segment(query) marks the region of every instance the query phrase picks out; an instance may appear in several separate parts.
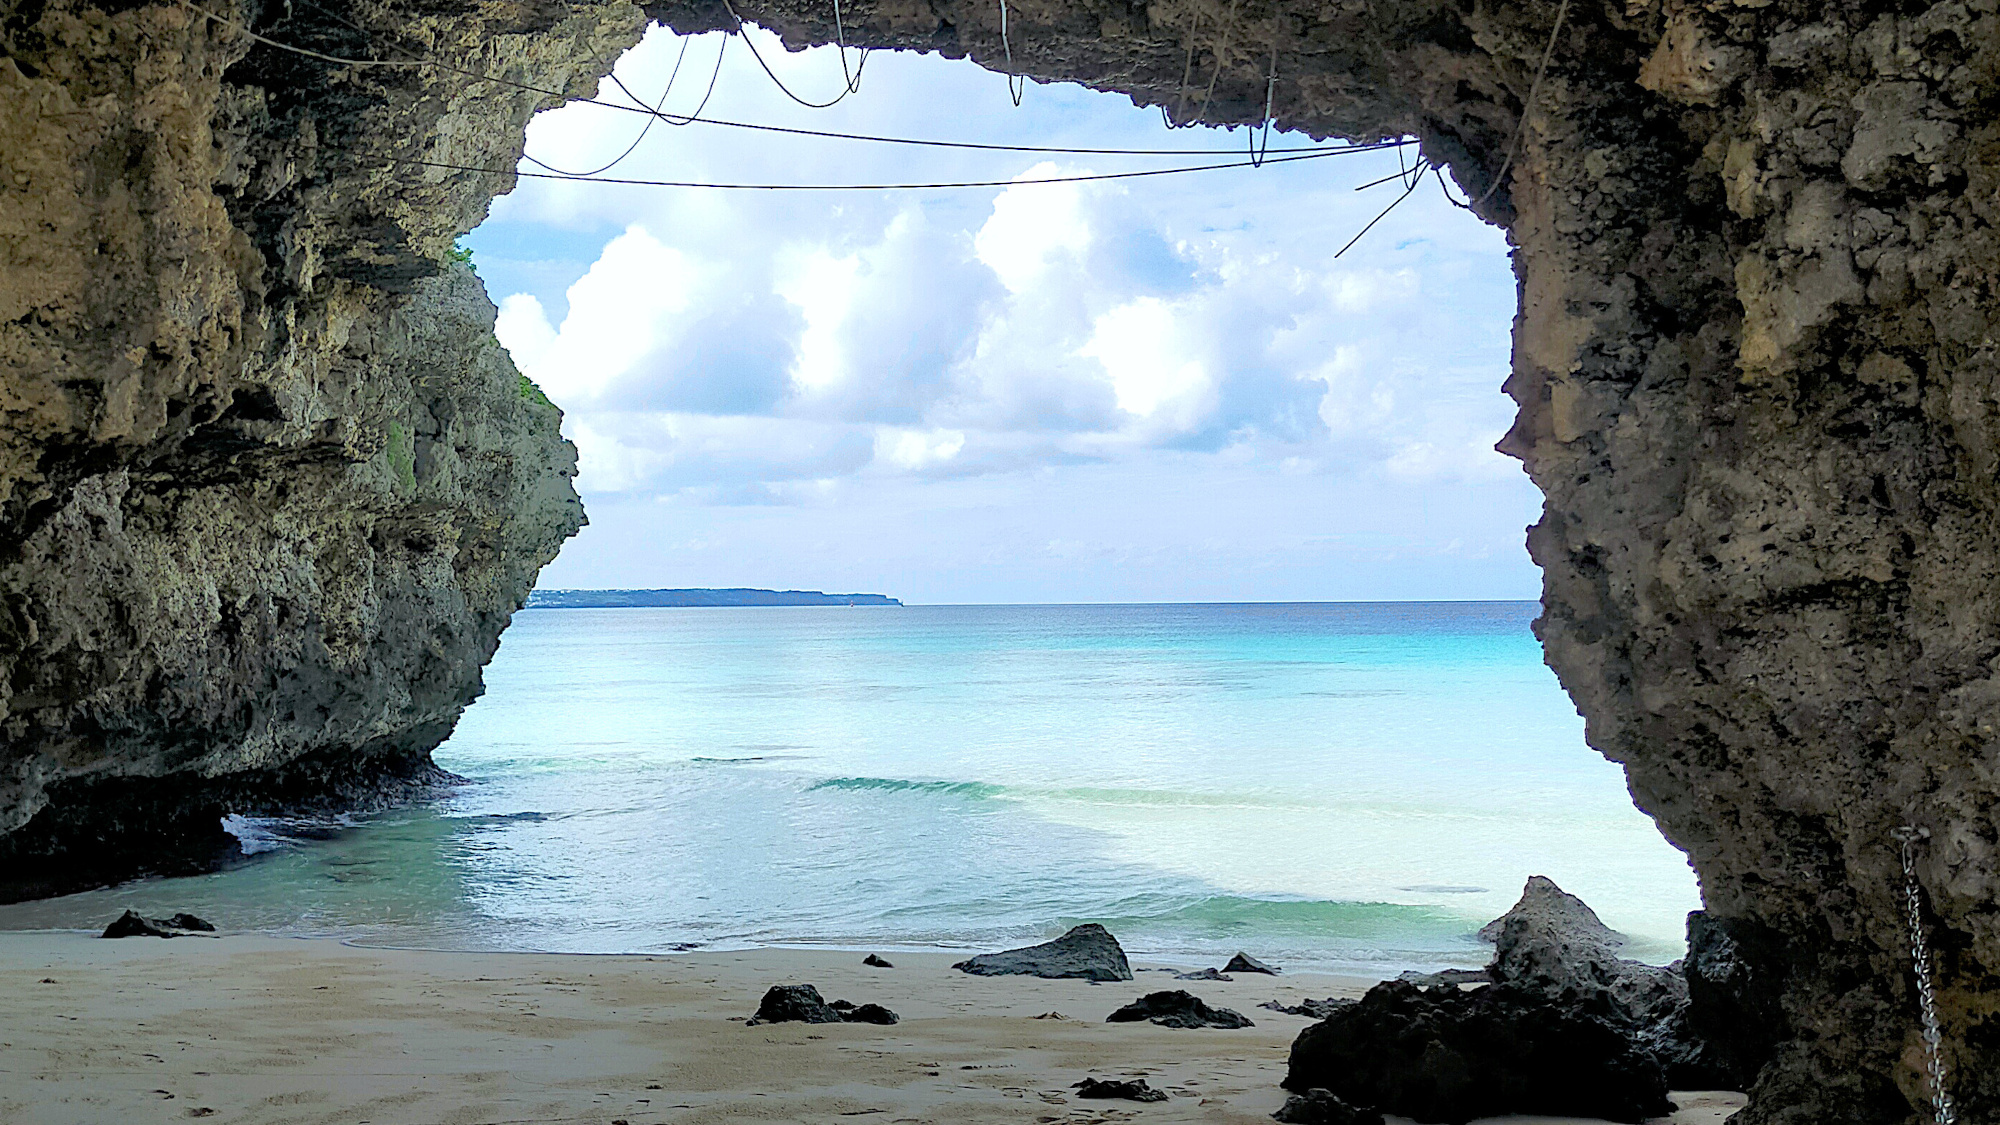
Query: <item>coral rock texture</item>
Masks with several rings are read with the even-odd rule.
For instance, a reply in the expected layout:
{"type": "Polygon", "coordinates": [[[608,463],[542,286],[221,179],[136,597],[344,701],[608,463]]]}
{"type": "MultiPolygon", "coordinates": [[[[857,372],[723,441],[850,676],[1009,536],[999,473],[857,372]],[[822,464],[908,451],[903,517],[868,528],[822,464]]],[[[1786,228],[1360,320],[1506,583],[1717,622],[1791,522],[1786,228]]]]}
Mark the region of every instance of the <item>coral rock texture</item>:
{"type": "MultiPolygon", "coordinates": [[[[480,671],[540,568],[582,520],[558,413],[521,378],[492,337],[493,307],[451,248],[509,176],[458,172],[409,162],[511,167],[528,114],[557,97],[423,67],[343,67],[276,50],[182,4],[96,5],[0,2],[0,609],[0,896],[45,893],[143,871],[199,868],[230,848],[222,813],[367,803],[438,779],[428,755],[480,689],[480,671]]],[[[447,5],[394,23],[403,44],[554,91],[581,90],[634,34],[642,18],[626,5],[447,5]]],[[[286,21],[289,34],[329,55],[374,49],[339,22],[286,21]]],[[[229,21],[253,21],[252,7],[209,8],[229,21]]],[[[382,23],[387,13],[346,9],[350,21],[382,23]]]]}
{"type": "MultiPolygon", "coordinates": [[[[1598,750],[1625,766],[1634,797],[1701,873],[1709,928],[1725,934],[1778,1044],[1741,1122],[1909,1122],[1926,1098],[1892,829],[1912,822],[1932,832],[1917,858],[1938,969],[1947,1061],[1966,1120],[2000,1119],[2000,482],[2000,355],[1994,343],[2000,202],[2000,0],[1152,0],[1009,0],[1007,45],[990,0],[847,0],[841,16],[849,45],[929,50],[1129,94],[1181,121],[1253,122],[1269,100],[1282,127],[1358,139],[1415,136],[1481,215],[1511,232],[1521,302],[1508,387],[1521,411],[1502,448],[1521,459],[1548,499],[1528,546],[1546,575],[1541,637],[1598,750]]],[[[393,327],[423,302],[451,298],[435,264],[508,178],[433,165],[506,166],[540,94],[462,74],[482,70],[573,93],[640,29],[641,12],[616,2],[234,5],[225,15],[328,54],[435,58],[453,67],[341,67],[262,47],[176,3],[0,2],[0,350],[9,427],[0,438],[0,660],[6,660],[0,828],[63,806],[155,820],[138,779],[261,777],[265,787],[327,790],[363,757],[417,764],[475,687],[477,659],[574,513],[542,489],[563,470],[549,414],[531,448],[467,437],[393,327]],[[516,509],[430,482],[439,464],[484,465],[542,499],[516,509]],[[479,517],[520,510],[546,514],[537,537],[479,517]]],[[[833,5],[813,0],[654,0],[643,14],[690,32],[757,20],[799,46],[836,39],[833,5]]],[[[496,388],[487,434],[536,432],[525,407],[502,409],[496,388]]]]}

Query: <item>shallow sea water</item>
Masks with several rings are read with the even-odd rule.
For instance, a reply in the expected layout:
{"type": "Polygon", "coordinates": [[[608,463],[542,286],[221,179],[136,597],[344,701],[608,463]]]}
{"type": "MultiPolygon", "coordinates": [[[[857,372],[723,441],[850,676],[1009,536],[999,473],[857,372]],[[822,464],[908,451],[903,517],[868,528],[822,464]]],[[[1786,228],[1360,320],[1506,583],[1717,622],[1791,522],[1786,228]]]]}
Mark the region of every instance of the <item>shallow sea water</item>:
{"type": "Polygon", "coordinates": [[[228,928],[339,935],[375,944],[594,952],[785,944],[880,948],[988,948],[1046,937],[1077,921],[1104,921],[1135,955],[1196,965],[1241,949],[1293,966],[1371,971],[1484,962],[1474,929],[1509,906],[1530,874],[1550,875],[1636,939],[1631,953],[1663,961],[1679,955],[1684,916],[1699,900],[1687,863],[1631,805],[1621,772],[1593,752],[1530,632],[1535,603],[1338,603],[1225,605],[539,610],[519,613],[487,675],[488,689],[436,758],[468,782],[430,804],[338,825],[233,821],[259,860],[212,876],[155,881],[0,909],[0,928],[97,927],[123,907],[202,913],[228,928]]]}

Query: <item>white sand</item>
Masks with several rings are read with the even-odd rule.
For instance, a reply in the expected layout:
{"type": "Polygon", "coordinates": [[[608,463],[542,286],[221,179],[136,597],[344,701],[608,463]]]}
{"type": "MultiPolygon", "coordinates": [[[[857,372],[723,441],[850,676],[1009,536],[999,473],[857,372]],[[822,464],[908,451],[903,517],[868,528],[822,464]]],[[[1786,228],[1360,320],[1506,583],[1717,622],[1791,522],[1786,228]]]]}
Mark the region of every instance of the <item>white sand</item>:
{"type": "MultiPolygon", "coordinates": [[[[755,1122],[1206,1122],[1269,1125],[1291,1040],[1308,1021],[1256,1007],[1262,1001],[1359,994],[1371,981],[1320,975],[1240,976],[1231,983],[1175,982],[1168,973],[1139,972],[1136,982],[1112,984],[970,977],[947,968],[955,956],[891,954],[894,970],[864,969],[860,953],[784,950],[633,957],[383,951],[312,941],[246,936],[103,940],[81,934],[0,933],[0,1121],[12,1125],[178,1122],[474,1125],[755,1122]],[[899,1026],[744,1025],[766,987],[811,982],[829,999],[882,1003],[904,1017],[899,1026]],[[1191,1031],[1102,1022],[1108,1012],[1147,991],[1178,986],[1256,1019],[1255,1029],[1191,1031]],[[1144,1078],[1173,1095],[1163,1104],[1076,1100],[1068,1088],[1084,1076],[1144,1078]],[[1055,1010],[1069,1020],[1031,1018],[1055,1010]]],[[[1737,1095],[1682,1095],[1676,1125],[1719,1122],[1742,1101],[1737,1095]]]]}

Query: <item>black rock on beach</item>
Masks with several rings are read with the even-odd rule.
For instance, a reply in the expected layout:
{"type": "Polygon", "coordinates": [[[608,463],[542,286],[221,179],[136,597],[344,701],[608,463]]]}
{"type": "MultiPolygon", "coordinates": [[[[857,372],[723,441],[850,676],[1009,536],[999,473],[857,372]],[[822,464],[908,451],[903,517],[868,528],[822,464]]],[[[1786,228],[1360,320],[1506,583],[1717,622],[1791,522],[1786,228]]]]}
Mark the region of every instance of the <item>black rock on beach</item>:
{"type": "Polygon", "coordinates": [[[1073,928],[1059,938],[1038,945],[996,953],[979,955],[953,965],[956,969],[974,975],[1027,975],[1053,979],[1081,979],[1097,981],[1120,981],[1134,979],[1128,960],[1117,940],[1102,925],[1087,923],[1073,928]]]}
{"type": "Polygon", "coordinates": [[[1281,970],[1264,963],[1243,952],[1238,952],[1221,970],[1225,973],[1259,973],[1269,975],[1277,975],[1281,970]]]}
{"type": "Polygon", "coordinates": [[[1212,1007],[1184,990],[1154,992],[1115,1011],[1107,1018],[1107,1022],[1132,1022],[1147,1021],[1164,1027],[1189,1029],[1207,1027],[1234,1029],[1253,1027],[1255,1022],[1233,1010],[1212,1007]]]}
{"type": "Polygon", "coordinates": [[[1284,1105],[1272,1115],[1273,1119],[1286,1125],[1384,1125],[1384,1119],[1379,1112],[1354,1106],[1321,1087],[1290,1096],[1284,1105]]]}
{"type": "Polygon", "coordinates": [[[748,1021],[747,1026],[785,1022],[799,1022],[822,1024],[845,1022],[892,1025],[900,1021],[896,1013],[878,1004],[866,1003],[857,1006],[845,1000],[825,1001],[813,985],[778,985],[767,990],[754,1017],[748,1021]]]}
{"type": "Polygon", "coordinates": [[[149,936],[171,938],[193,932],[215,932],[215,926],[196,916],[186,913],[176,913],[168,919],[147,918],[129,909],[107,926],[100,936],[104,938],[121,938],[137,936],[149,936]]]}
{"type": "MultiPolygon", "coordinates": [[[[1690,1000],[1690,978],[1733,973],[1727,942],[1690,921],[1690,965],[1659,967],[1617,956],[1625,938],[1605,926],[1588,906],[1543,877],[1530,879],[1516,907],[1480,931],[1496,947],[1492,963],[1481,973],[1451,971],[1376,985],[1360,1002],[1339,1007],[1295,1041],[1285,1086],[1297,1092],[1321,1087],[1351,1101],[1424,1121],[1452,1122],[1511,1113],[1587,1116],[1630,1122],[1667,1112],[1666,1090],[1741,1088],[1760,1060],[1756,1050],[1738,1043],[1716,1044],[1693,1030],[1703,1025],[1690,1000]]],[[[1728,1022],[1759,1026],[1747,1016],[1728,1022]]]]}
{"type": "Polygon", "coordinates": [[[1102,1080],[1092,1077],[1087,1077],[1071,1087],[1077,1091],[1076,1096],[1083,1099],[1120,1099],[1141,1102],[1155,1102],[1166,1101],[1168,1096],[1165,1091],[1153,1089],[1145,1079],[1125,1080],[1102,1080]]]}
{"type": "Polygon", "coordinates": [[[1633,1123],[1672,1112],[1665,1075],[1657,1061],[1640,1048],[1612,1006],[1601,1000],[1563,1002],[1521,985],[1499,984],[1468,991],[1453,987],[1424,988],[1393,980],[1372,988],[1361,1001],[1304,1030],[1293,1045],[1285,1087],[1299,1093],[1321,1087],[1344,1099],[1425,1122],[1463,1123],[1476,1118],[1516,1113],[1582,1117],[1633,1123]]]}

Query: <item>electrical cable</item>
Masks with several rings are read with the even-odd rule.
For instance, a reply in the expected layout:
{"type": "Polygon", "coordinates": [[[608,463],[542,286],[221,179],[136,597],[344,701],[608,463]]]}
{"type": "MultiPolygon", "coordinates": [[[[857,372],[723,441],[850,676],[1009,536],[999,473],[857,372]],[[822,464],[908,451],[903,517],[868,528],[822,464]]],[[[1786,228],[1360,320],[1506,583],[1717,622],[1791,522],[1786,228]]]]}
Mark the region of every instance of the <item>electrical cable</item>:
{"type": "MultiPolygon", "coordinates": [[[[1410,184],[1402,194],[1365,226],[1333,256],[1337,259],[1342,256],[1357,243],[1377,224],[1412,194],[1421,182],[1421,174],[1416,181],[1410,184]]],[[[1386,178],[1375,182],[1377,183],[1386,182],[1386,178]]]]}
{"type": "MultiPolygon", "coordinates": [[[[572,172],[558,168],[528,154],[524,151],[523,158],[551,172],[573,176],[595,176],[610,170],[631,154],[645,138],[653,125],[664,118],[660,111],[671,92],[686,56],[690,39],[683,39],[680,53],[663,91],[653,108],[653,114],[647,118],[638,134],[628,147],[609,163],[588,172],[572,172]]],[[[630,96],[632,92],[619,81],[618,86],[630,96]]]]}
{"type": "Polygon", "coordinates": [[[844,39],[844,23],[841,9],[840,0],[832,0],[836,26],[836,43],[845,81],[851,92],[859,91],[860,71],[864,68],[868,52],[866,48],[861,49],[860,59],[851,74],[849,70],[847,58],[847,49],[844,39]]]}
{"type": "MultiPolygon", "coordinates": [[[[1269,74],[1267,80],[1266,103],[1262,128],[1264,148],[1260,153],[1257,143],[1257,133],[1254,128],[1248,131],[1252,165],[1260,168],[1269,150],[1269,139],[1277,74],[1278,38],[1274,20],[1274,26],[1269,74]]],[[[1400,163],[1402,150],[1397,149],[1400,163]]]]}
{"type": "MultiPolygon", "coordinates": [[[[657,118],[672,126],[681,127],[702,120],[699,115],[711,99],[719,81],[719,76],[730,39],[725,35],[720,40],[716,62],[708,85],[701,100],[692,114],[684,115],[663,114],[656,108],[650,112],[657,118]]],[[[643,103],[614,73],[609,75],[613,83],[639,106],[643,108],[643,103]]],[[[604,103],[611,106],[616,103],[604,103]]]]}
{"type": "Polygon", "coordinates": [[[1187,93],[1187,84],[1191,75],[1196,46],[1196,34],[1198,30],[1200,17],[1197,11],[1188,31],[1187,48],[1182,75],[1177,85],[1175,105],[1171,115],[1164,104],[1159,107],[1163,123],[1169,130],[1191,127],[1191,123],[1177,123],[1185,108],[1187,93]]]}
{"type": "Polygon", "coordinates": [[[865,67],[867,56],[864,52],[853,74],[841,93],[831,100],[822,103],[809,101],[798,96],[783,83],[764,59],[754,44],[743,32],[744,22],[734,9],[731,0],[723,0],[724,7],[736,24],[736,34],[740,36],[760,66],[771,80],[788,98],[806,108],[819,109],[830,108],[858,90],[862,71],[865,67]]]}
{"type": "Polygon", "coordinates": [[[1526,130],[1528,114],[1534,103],[1563,26],[1570,0],[1562,0],[1549,38],[1527,97],[1523,104],[1521,117],[1502,165],[1487,189],[1472,205],[1474,209],[1488,200],[1505,180],[1506,173],[1510,169],[1526,130]]]}
{"type": "Polygon", "coordinates": [[[1206,118],[1208,114],[1208,103],[1216,98],[1216,78],[1222,78],[1222,57],[1230,52],[1230,31],[1236,28],[1236,0],[1230,0],[1230,13],[1222,19],[1222,40],[1216,44],[1216,67],[1208,76],[1208,92],[1202,95],[1202,108],[1193,111],[1196,118],[1206,118]]]}
{"type": "Polygon", "coordinates": [[[1006,77],[1009,94],[1014,106],[1018,108],[1022,103],[1025,91],[1026,76],[1015,74],[1008,31],[1008,10],[1006,0],[999,0],[1000,31],[1007,68],[1006,77]]]}
{"type": "MultiPolygon", "coordinates": [[[[1253,167],[1248,161],[1110,173],[1094,173],[1071,176],[1024,179],[921,183],[837,184],[778,184],[648,180],[606,177],[576,177],[403,158],[393,158],[396,163],[452,170],[575,182],[726,190],[823,191],[929,190],[963,188],[982,188],[1120,180],[1216,170],[1253,167]]],[[[1345,154],[1341,152],[1320,152],[1267,159],[1265,165],[1320,159],[1345,154]]]]}

